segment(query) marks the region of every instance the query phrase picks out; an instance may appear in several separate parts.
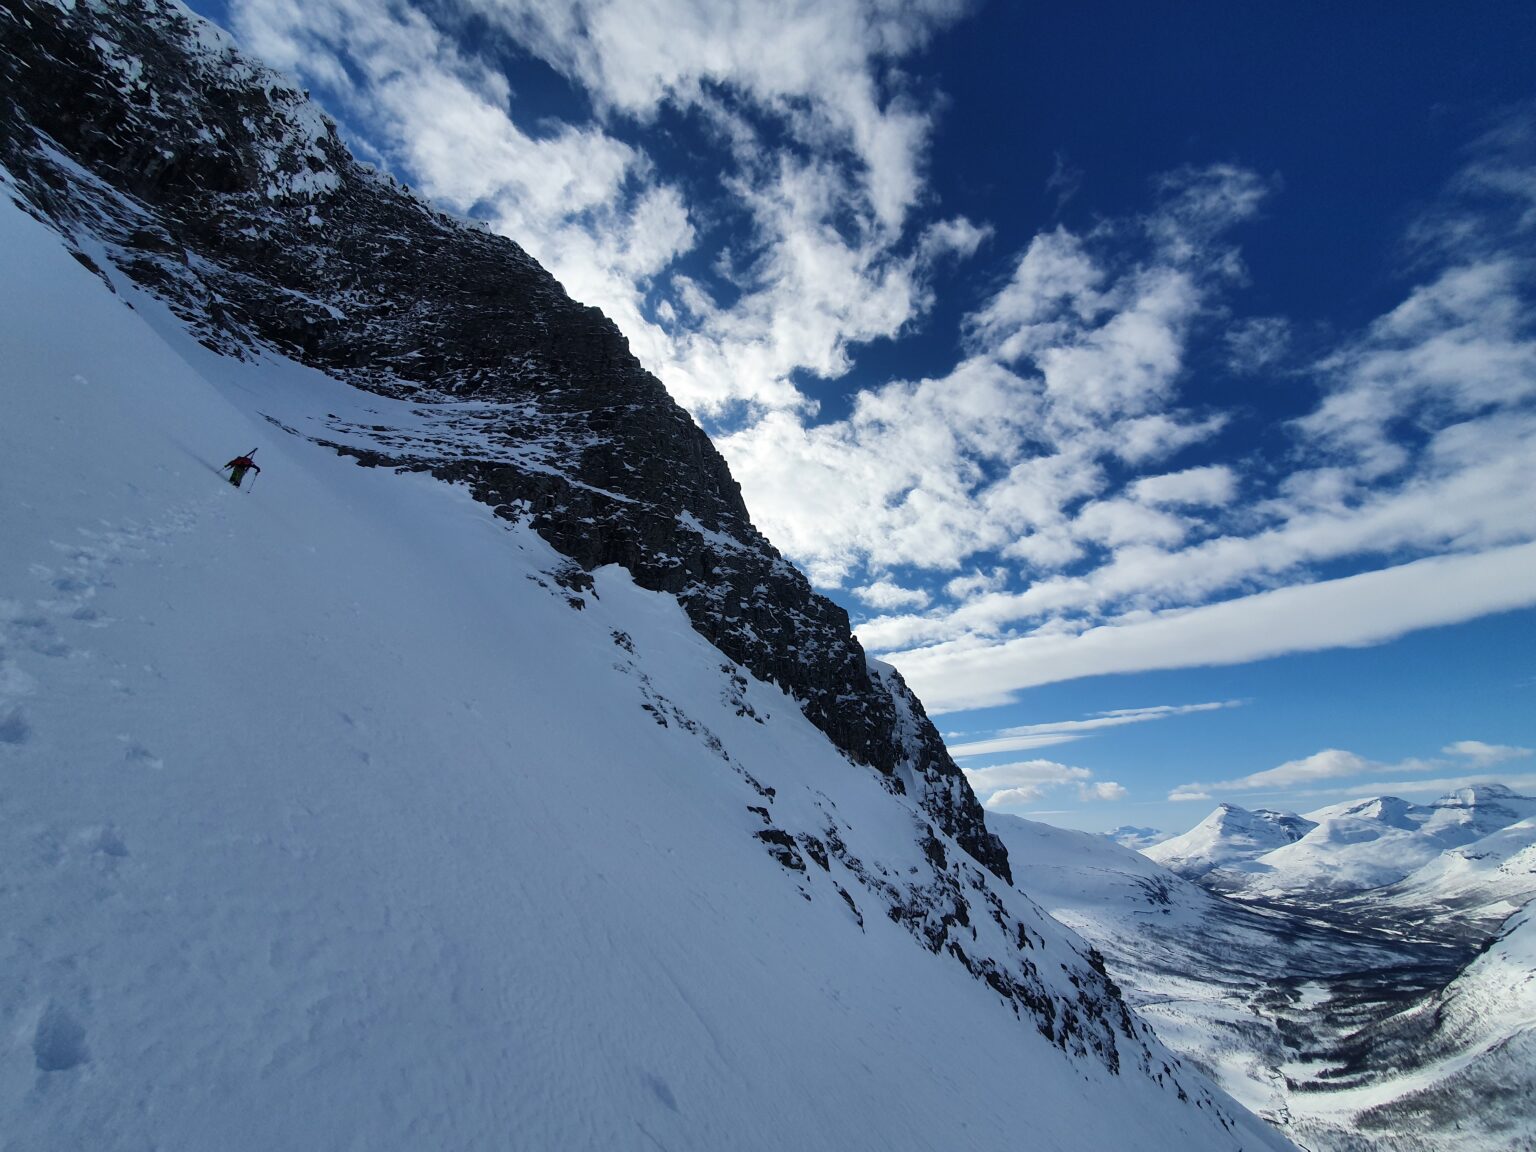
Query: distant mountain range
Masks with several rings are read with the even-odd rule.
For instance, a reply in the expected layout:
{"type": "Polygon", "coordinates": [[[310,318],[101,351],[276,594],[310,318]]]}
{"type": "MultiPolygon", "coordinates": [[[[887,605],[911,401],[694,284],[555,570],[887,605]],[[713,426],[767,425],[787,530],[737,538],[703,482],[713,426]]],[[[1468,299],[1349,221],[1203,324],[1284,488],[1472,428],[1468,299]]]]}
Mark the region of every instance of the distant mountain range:
{"type": "Polygon", "coordinates": [[[1250,811],[1225,803],[1191,831],[1146,849],[1149,856],[1178,874],[1247,898],[1341,896],[1406,882],[1423,868],[1431,871],[1412,886],[1436,888],[1458,870],[1443,857],[1457,851],[1462,872],[1487,872],[1475,862],[1516,856],[1536,843],[1536,801],[1497,783],[1460,789],[1424,806],[1389,796],[1347,801],[1301,816],[1264,810],[1250,811]]]}
{"type": "Polygon", "coordinates": [[[1188,833],[1165,840],[1148,850],[1151,857],[1187,878],[1197,879],[1217,869],[1250,861],[1299,839],[1314,827],[1312,823],[1295,815],[1262,809],[1250,811],[1231,804],[1223,804],[1188,833]]]}
{"type": "Polygon", "coordinates": [[[1191,831],[1136,852],[1110,840],[1146,831],[1122,828],[1106,837],[1066,831],[1010,817],[992,818],[1021,882],[1040,904],[1095,945],[1128,998],[1168,1042],[1304,1147],[1322,1152],[1489,1152],[1536,1147],[1536,801],[1501,785],[1479,785],[1420,806],[1389,795],[1345,802],[1302,815],[1222,805],[1191,831]]]}
{"type": "Polygon", "coordinates": [[[1129,825],[1122,825],[1103,834],[1107,838],[1125,847],[1136,849],[1143,849],[1170,839],[1170,834],[1154,828],[1129,825]]]}

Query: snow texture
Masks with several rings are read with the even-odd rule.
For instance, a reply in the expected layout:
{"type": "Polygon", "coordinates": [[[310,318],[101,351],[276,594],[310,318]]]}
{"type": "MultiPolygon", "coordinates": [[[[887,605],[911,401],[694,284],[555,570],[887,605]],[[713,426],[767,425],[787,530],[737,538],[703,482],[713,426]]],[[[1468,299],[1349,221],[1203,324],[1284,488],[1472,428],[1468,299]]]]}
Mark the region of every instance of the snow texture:
{"type": "Polygon", "coordinates": [[[93,270],[13,203],[0,182],[0,345],[6,417],[0,431],[0,799],[0,1149],[279,1148],[1251,1149],[1286,1146],[1124,1016],[1116,1072],[1087,1009],[1105,987],[1084,944],[927,827],[921,808],[839,754],[784,693],[723,660],[668,595],[641,590],[617,567],[598,570],[578,612],[553,575],[564,560],[535,535],[431,477],[362,468],[278,427],[330,414],[362,424],[382,401],[276,356],[240,363],[199,346],[170,312],[97,260],[93,270]],[[930,950],[905,915],[963,917],[956,891],[978,903],[941,938],[975,950],[970,967],[930,950]],[[237,491],[218,465],[255,446],[263,472],[237,491]],[[1027,992],[1054,1014],[1051,1036],[1020,1003],[1027,992]]]}

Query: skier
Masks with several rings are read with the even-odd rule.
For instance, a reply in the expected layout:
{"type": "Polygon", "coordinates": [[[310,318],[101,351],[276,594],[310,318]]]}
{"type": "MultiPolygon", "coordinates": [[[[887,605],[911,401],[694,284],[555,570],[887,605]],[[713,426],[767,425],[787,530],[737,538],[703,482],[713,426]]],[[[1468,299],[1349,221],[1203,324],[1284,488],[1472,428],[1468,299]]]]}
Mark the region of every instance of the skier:
{"type": "Polygon", "coordinates": [[[223,469],[232,470],[228,481],[238,489],[247,470],[251,470],[259,475],[261,471],[260,467],[255,464],[252,458],[257,450],[253,448],[249,453],[235,458],[224,465],[223,469]]]}

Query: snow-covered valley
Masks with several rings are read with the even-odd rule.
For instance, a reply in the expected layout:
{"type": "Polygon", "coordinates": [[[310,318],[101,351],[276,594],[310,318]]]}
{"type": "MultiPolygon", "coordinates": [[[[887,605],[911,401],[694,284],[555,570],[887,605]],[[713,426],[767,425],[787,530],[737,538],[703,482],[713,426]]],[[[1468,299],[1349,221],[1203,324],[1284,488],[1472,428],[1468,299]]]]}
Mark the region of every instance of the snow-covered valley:
{"type": "Polygon", "coordinates": [[[1455,793],[1428,807],[1381,796],[1300,815],[1221,806],[1192,831],[1137,853],[1101,838],[1007,817],[994,820],[1022,882],[1043,906],[1101,949],[1112,974],[1165,1041],[1211,1073],[1229,1091],[1307,1148],[1338,1152],[1526,1149],[1532,1147],[1533,1017],[1536,969],[1525,949],[1536,882],[1528,799],[1495,785],[1455,793]]]}

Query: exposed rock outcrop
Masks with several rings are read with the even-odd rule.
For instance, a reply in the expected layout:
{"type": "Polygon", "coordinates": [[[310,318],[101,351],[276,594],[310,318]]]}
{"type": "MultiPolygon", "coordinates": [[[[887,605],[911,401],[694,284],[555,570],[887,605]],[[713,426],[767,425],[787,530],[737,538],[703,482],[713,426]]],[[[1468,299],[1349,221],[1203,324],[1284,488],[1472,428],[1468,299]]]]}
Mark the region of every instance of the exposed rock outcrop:
{"type": "Polygon", "coordinates": [[[632,355],[620,331],[597,310],[579,305],[516,243],[434,210],[351,157],[328,119],[283,77],[244,58],[225,35],[166,0],[116,0],[77,6],[34,0],[0,0],[0,157],[31,210],[68,236],[90,237],[126,275],[163,298],[211,349],[243,358],[270,348],[367,390],[412,401],[424,421],[411,429],[374,427],[364,439],[337,425],[331,444],[369,464],[423,471],[460,483],[506,518],[526,518],[544,539],[585,569],[617,562],[646,588],[675,594],[697,630],[756,676],[779,683],[848,758],[879,771],[892,790],[911,791],[933,823],[996,876],[1010,879],[1006,852],[920,705],[892,670],[870,666],[843,610],[816,592],[752,525],[738,486],[711,441],[632,355]]]}

